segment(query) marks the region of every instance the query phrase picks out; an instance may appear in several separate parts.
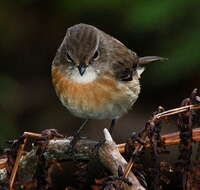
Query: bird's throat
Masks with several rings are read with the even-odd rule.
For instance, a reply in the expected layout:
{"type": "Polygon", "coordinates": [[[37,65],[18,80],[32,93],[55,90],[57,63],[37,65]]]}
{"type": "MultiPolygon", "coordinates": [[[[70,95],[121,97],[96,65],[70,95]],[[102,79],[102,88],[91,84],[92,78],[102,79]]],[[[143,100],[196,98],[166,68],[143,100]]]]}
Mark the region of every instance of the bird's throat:
{"type": "Polygon", "coordinates": [[[97,74],[92,67],[88,67],[82,76],[81,74],[80,76],[80,73],[76,67],[72,72],[71,77],[71,78],[74,82],[79,83],[89,83],[95,81],[97,78],[97,74]]]}

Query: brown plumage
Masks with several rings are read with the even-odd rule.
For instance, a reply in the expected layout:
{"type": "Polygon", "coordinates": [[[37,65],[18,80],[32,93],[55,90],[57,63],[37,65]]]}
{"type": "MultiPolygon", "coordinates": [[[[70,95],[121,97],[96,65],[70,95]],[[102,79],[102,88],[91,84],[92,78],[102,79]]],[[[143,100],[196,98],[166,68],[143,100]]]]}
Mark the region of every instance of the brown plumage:
{"type": "Polygon", "coordinates": [[[57,94],[61,101],[63,105],[67,107],[73,114],[79,117],[87,118],[92,119],[92,118],[99,119],[111,119],[118,118],[126,112],[132,105],[134,102],[133,101],[137,98],[133,96],[137,96],[139,94],[140,88],[138,80],[130,82],[129,86],[119,85],[118,83],[112,76],[106,75],[98,79],[93,82],[83,84],[75,82],[63,76],[59,69],[53,67],[52,70],[53,81],[57,94]]]}
{"type": "Polygon", "coordinates": [[[120,117],[128,111],[137,99],[140,92],[140,88],[139,81],[140,75],[144,70],[137,66],[141,63],[146,63],[163,59],[159,57],[148,57],[140,58],[132,51],[119,41],[95,27],[84,24],[79,24],[69,28],[63,41],[57,52],[52,65],[52,77],[54,86],[57,94],[62,103],[70,112],[76,116],[89,119],[116,119],[120,117]]]}

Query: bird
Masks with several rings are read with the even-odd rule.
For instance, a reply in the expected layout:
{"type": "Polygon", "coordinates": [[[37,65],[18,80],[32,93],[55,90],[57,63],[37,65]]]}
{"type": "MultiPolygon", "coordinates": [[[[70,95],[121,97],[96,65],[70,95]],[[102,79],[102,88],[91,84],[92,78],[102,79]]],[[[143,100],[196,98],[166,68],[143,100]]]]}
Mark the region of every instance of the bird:
{"type": "Polygon", "coordinates": [[[52,75],[52,81],[57,95],[61,102],[74,116],[85,119],[85,120],[77,132],[78,134],[90,119],[102,120],[107,119],[111,120],[110,132],[112,132],[117,120],[129,111],[138,98],[141,89],[140,84],[140,77],[144,70],[143,64],[144,65],[152,62],[165,60],[166,59],[158,56],[152,56],[140,57],[133,51],[128,48],[121,42],[115,38],[99,29],[91,25],[81,23],[72,26],[67,29],[66,34],[60,46],[57,51],[52,63],[51,71],[52,75]]]}

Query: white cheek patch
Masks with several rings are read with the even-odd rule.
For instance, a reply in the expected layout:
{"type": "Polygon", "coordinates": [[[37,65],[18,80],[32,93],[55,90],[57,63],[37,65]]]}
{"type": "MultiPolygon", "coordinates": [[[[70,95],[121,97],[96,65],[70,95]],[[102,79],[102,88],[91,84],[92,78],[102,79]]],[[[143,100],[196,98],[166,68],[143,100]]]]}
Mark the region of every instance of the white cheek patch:
{"type": "Polygon", "coordinates": [[[86,68],[86,69],[85,73],[81,76],[77,68],[76,67],[72,73],[71,78],[74,82],[81,83],[85,83],[94,82],[92,81],[96,80],[97,76],[97,74],[94,70],[93,68],[90,67],[86,68]]]}
{"type": "Polygon", "coordinates": [[[138,67],[136,71],[139,78],[140,78],[141,74],[144,72],[145,68],[143,67],[138,67]]]}

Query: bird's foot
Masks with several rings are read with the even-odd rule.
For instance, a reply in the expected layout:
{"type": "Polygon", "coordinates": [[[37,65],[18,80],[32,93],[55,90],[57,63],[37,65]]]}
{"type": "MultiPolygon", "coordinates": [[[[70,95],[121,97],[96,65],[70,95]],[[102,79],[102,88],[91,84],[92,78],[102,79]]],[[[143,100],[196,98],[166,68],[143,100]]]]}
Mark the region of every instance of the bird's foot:
{"type": "Polygon", "coordinates": [[[71,158],[72,156],[72,160],[76,160],[75,157],[75,155],[77,151],[76,150],[76,146],[77,142],[83,139],[86,139],[86,137],[84,137],[80,136],[80,134],[76,132],[73,136],[73,139],[71,141],[69,145],[68,152],[70,156],[71,158]]]}

